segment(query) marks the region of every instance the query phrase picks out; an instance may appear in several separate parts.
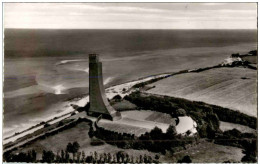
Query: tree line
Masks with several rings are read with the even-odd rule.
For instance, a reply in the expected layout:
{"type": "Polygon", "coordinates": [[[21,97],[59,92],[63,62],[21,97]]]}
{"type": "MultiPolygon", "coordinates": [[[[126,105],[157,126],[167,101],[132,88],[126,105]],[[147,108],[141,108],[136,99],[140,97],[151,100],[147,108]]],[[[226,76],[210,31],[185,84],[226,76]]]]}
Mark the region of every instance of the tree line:
{"type": "Polygon", "coordinates": [[[145,110],[146,109],[158,111],[170,114],[172,117],[176,117],[181,116],[178,112],[179,108],[184,109],[186,114],[191,117],[196,121],[197,125],[197,130],[200,137],[205,137],[213,140],[217,144],[232,146],[242,148],[245,155],[242,160],[242,162],[252,162],[256,161],[256,135],[251,133],[242,133],[235,129],[223,132],[219,130],[219,120],[223,121],[228,122],[245,125],[250,127],[256,129],[257,121],[255,117],[252,117],[242,113],[225,108],[220,107],[215,105],[211,105],[201,102],[191,101],[184,99],[165,96],[160,96],[148,95],[142,96],[140,92],[134,92],[124,98],[145,110]]]}
{"type": "MultiPolygon", "coordinates": [[[[176,117],[180,116],[179,111],[180,108],[185,110],[187,114],[196,119],[202,118],[206,118],[207,117],[201,115],[207,114],[205,115],[209,114],[213,116],[210,117],[215,117],[214,115],[216,115],[219,120],[232,123],[239,124],[251,127],[251,128],[256,129],[257,124],[257,120],[255,117],[249,116],[240,112],[236,111],[226,108],[221,107],[216,105],[212,105],[201,102],[192,101],[181,98],[177,98],[166,96],[162,96],[148,95],[142,96],[143,93],[138,92],[134,92],[124,98],[145,110],[146,109],[158,111],[160,108],[159,112],[169,113],[172,117],[176,117]]],[[[216,118],[213,124],[215,128],[215,123],[217,127],[217,125],[216,118]]]]}
{"type": "Polygon", "coordinates": [[[216,131],[219,131],[219,120],[218,116],[214,113],[212,109],[208,108],[200,103],[189,101],[184,99],[174,98],[166,96],[160,96],[148,95],[142,96],[140,92],[134,92],[129,95],[125,97],[125,99],[136,105],[141,109],[146,110],[151,110],[169,114],[170,115],[174,118],[179,118],[177,117],[187,115],[191,117],[192,117],[192,119],[196,121],[197,125],[197,130],[200,136],[200,137],[204,137],[213,138],[215,134],[216,131]]]}
{"type": "Polygon", "coordinates": [[[72,143],[68,143],[66,149],[64,150],[59,151],[55,153],[51,150],[43,150],[42,153],[42,157],[43,158],[39,159],[36,158],[37,154],[35,150],[29,150],[26,154],[25,152],[21,152],[16,154],[9,154],[4,156],[4,161],[9,162],[30,162],[37,163],[35,162],[46,163],[158,163],[159,157],[160,156],[156,155],[155,158],[145,154],[137,156],[129,155],[128,153],[121,151],[116,152],[118,153],[97,153],[96,151],[92,152],[88,155],[83,151],[79,151],[80,145],[76,141],[72,143]]]}
{"type": "Polygon", "coordinates": [[[257,138],[256,134],[250,133],[242,133],[236,129],[231,129],[233,130],[229,130],[217,135],[214,140],[214,143],[224,145],[232,146],[242,148],[245,155],[241,160],[242,162],[253,163],[257,162],[257,138]]]}
{"type": "Polygon", "coordinates": [[[191,137],[189,136],[190,132],[188,131],[185,135],[177,134],[175,127],[176,126],[170,125],[166,133],[163,133],[161,129],[157,127],[156,127],[149,132],[147,132],[138,137],[133,134],[123,133],[108,130],[102,127],[97,126],[97,124],[95,124],[96,128],[95,132],[92,126],[89,131],[89,136],[92,137],[96,137],[105,141],[106,143],[117,146],[117,147],[125,149],[135,149],[140,150],[144,149],[152,152],[165,154],[167,150],[173,153],[177,151],[182,150],[186,148],[186,145],[191,145],[195,143],[198,139],[196,135],[191,137]]]}

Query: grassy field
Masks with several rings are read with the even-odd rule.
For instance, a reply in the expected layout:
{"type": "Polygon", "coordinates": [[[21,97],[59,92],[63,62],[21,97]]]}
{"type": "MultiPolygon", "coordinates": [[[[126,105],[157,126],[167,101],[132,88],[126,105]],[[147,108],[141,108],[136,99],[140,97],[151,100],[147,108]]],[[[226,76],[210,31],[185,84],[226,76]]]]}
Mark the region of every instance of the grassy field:
{"type": "Polygon", "coordinates": [[[122,133],[129,133],[137,135],[135,136],[140,136],[140,135],[145,133],[146,132],[150,132],[156,126],[160,128],[165,133],[171,123],[172,124],[174,125],[176,123],[175,119],[170,117],[170,115],[158,112],[145,110],[134,110],[130,111],[127,111],[121,112],[121,114],[123,118],[117,121],[113,121],[113,122],[103,119],[101,119],[98,123],[98,125],[105,128],[106,129],[122,133]]]}
{"type": "Polygon", "coordinates": [[[170,158],[172,162],[176,162],[180,159],[182,159],[185,155],[189,155],[192,160],[193,163],[223,163],[223,162],[228,160],[234,162],[239,162],[244,155],[242,152],[242,149],[234,147],[218,145],[213,143],[207,142],[203,142],[199,144],[182,151],[174,154],[175,155],[169,155],[169,154],[160,158],[160,161],[164,161],[162,162],[169,161],[170,158]]]}
{"type": "Polygon", "coordinates": [[[169,114],[157,112],[153,112],[153,114],[152,114],[148,117],[144,120],[159,122],[162,123],[170,124],[173,124],[174,120],[173,119],[169,114]]]}
{"type": "Polygon", "coordinates": [[[124,151],[135,156],[143,155],[145,154],[150,155],[154,158],[155,154],[144,150],[122,149],[118,148],[115,146],[110,145],[106,144],[98,146],[92,146],[91,143],[91,139],[88,134],[89,128],[89,124],[85,122],[81,122],[83,123],[80,123],[74,127],[63,131],[55,135],[51,136],[48,137],[42,140],[39,140],[23,148],[21,148],[15,151],[15,152],[19,152],[21,151],[26,152],[33,149],[37,152],[37,158],[41,160],[41,154],[43,150],[51,150],[56,154],[58,151],[65,150],[68,143],[71,142],[77,141],[78,142],[80,146],[80,150],[78,151],[83,151],[87,154],[85,155],[90,155],[90,152],[98,151],[96,152],[100,153],[105,153],[103,152],[110,153],[115,153],[119,151],[124,151]]]}
{"type": "Polygon", "coordinates": [[[196,101],[201,101],[207,103],[229,108],[253,116],[257,116],[257,71],[245,68],[240,68],[237,67],[233,68],[218,68],[197,73],[187,73],[178,75],[168,78],[161,80],[149,85],[153,85],[156,87],[147,91],[148,93],[164,95],[176,97],[183,98],[196,101]]]}
{"type": "Polygon", "coordinates": [[[248,61],[253,64],[257,64],[257,56],[242,56],[241,58],[246,61],[248,61]]]}
{"type": "Polygon", "coordinates": [[[136,109],[136,105],[133,104],[126,100],[121,100],[123,101],[118,102],[113,105],[112,106],[118,111],[132,110],[136,109]]]}
{"type": "Polygon", "coordinates": [[[226,122],[220,121],[220,130],[225,131],[234,129],[234,128],[238,130],[243,133],[256,133],[256,130],[251,128],[247,126],[242,126],[244,125],[237,124],[226,122]]]}

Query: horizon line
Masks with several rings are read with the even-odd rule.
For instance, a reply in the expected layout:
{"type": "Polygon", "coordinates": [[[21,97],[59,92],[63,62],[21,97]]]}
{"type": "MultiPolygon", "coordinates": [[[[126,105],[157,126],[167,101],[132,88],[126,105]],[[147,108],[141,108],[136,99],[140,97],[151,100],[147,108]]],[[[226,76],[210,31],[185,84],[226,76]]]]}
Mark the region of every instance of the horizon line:
{"type": "Polygon", "coordinates": [[[206,29],[200,28],[182,28],[161,28],[163,29],[143,28],[138,29],[134,28],[3,28],[4,30],[7,29],[12,29],[33,30],[258,30],[258,28],[220,28],[204,28],[206,29]]]}

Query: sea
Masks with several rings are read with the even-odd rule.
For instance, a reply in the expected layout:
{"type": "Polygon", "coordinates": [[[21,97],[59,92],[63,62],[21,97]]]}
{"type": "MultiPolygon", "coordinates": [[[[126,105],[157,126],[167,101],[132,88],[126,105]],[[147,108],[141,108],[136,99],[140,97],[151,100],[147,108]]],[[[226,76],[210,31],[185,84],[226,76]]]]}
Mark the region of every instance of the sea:
{"type": "Polygon", "coordinates": [[[100,59],[103,64],[103,76],[105,87],[106,87],[157,74],[199,68],[216,65],[222,62],[233,53],[237,53],[244,54],[251,50],[257,49],[257,30],[98,30],[68,29],[64,30],[44,29],[4,29],[4,81],[3,85],[4,103],[4,113],[3,136],[4,138],[26,129],[34,125],[52,118],[71,109],[69,102],[73,99],[82,97],[88,94],[88,75],[89,71],[88,64],[88,54],[95,53],[100,55],[100,59]],[[60,104],[67,104],[65,107],[60,104]]]}

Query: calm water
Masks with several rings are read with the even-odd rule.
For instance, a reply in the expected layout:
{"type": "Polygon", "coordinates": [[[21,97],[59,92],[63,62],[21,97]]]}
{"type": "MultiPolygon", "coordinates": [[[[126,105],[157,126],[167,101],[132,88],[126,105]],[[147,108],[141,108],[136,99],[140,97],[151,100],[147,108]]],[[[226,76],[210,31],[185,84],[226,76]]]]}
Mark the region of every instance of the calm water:
{"type": "Polygon", "coordinates": [[[5,30],[4,87],[4,137],[13,133],[19,131],[53,116],[58,113],[64,112],[65,108],[60,108],[58,104],[72,98],[88,93],[88,53],[100,53],[103,64],[104,82],[107,86],[124,82],[153,74],[168,72],[173,72],[185,69],[190,69],[214,65],[221,62],[232,53],[244,53],[256,49],[257,41],[256,31],[236,30],[143,30],[10,30],[5,30]]]}

